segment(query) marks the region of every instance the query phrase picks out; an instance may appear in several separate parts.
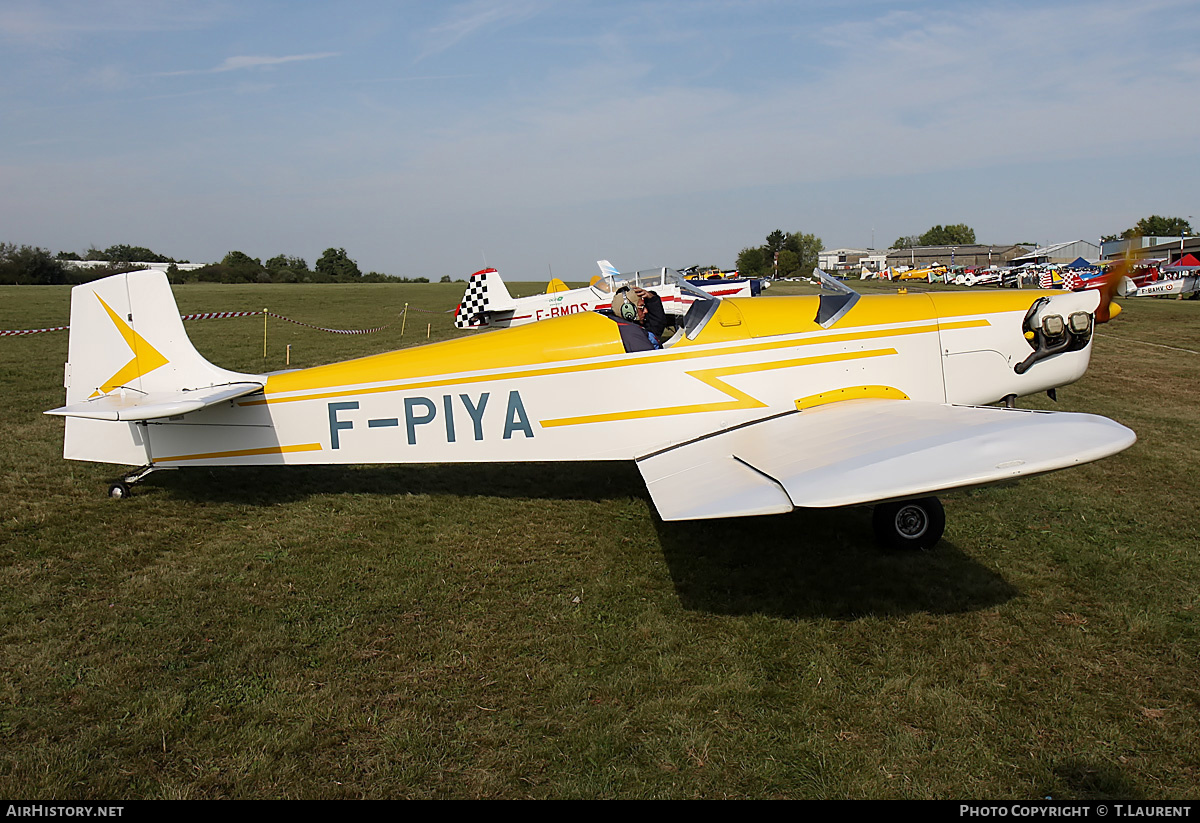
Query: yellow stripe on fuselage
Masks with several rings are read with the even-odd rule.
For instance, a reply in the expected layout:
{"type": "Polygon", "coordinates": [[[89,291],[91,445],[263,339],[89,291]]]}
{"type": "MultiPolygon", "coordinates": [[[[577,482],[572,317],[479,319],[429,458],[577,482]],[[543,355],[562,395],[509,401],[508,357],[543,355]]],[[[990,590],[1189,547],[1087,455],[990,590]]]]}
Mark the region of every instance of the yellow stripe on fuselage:
{"type": "Polygon", "coordinates": [[[947,318],[1026,309],[1034,297],[1005,293],[943,293],[906,295],[871,295],[862,297],[852,310],[831,329],[824,330],[813,321],[819,297],[728,298],[698,338],[651,354],[626,358],[615,323],[603,316],[587,312],[471,336],[268,377],[263,398],[239,402],[244,406],[293,402],[581,372],[825,344],[859,341],[991,325],[983,318],[946,322],[947,318]],[[729,326],[718,322],[726,308],[740,320],[729,326]],[[920,324],[895,328],[877,328],[895,322],[920,324]],[[766,339],[808,333],[804,338],[766,339]],[[577,361],[604,357],[595,363],[577,361]],[[726,343],[715,349],[710,343],[726,343]]]}
{"type": "Polygon", "coordinates": [[[321,451],[323,447],[320,443],[313,443],[288,446],[269,447],[218,452],[183,455],[156,458],[154,462],[159,463],[208,459],[220,459],[232,457],[243,457],[293,453],[312,451],[321,451]]]}
{"type": "Polygon", "coordinates": [[[415,379],[487,369],[510,368],[583,359],[624,353],[614,322],[591,311],[573,315],[390,352],[312,368],[270,376],[264,391],[268,395],[406,379],[415,379]]]}
{"type": "Polygon", "coordinates": [[[769,370],[891,355],[897,354],[896,349],[882,349],[870,351],[856,352],[733,366],[688,372],[688,375],[731,396],[734,400],[700,404],[695,404],[544,420],[540,423],[545,428],[600,422],[606,422],[716,411],[726,411],[767,407],[765,403],[725,382],[720,378],[769,370]]]}

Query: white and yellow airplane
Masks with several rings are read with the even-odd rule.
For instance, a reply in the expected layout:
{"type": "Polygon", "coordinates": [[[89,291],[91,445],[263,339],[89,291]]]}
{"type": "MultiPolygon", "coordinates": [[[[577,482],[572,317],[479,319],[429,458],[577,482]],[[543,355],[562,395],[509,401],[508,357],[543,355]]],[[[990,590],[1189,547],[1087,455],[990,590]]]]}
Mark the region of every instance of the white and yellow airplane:
{"type": "Polygon", "coordinates": [[[919,280],[931,283],[943,281],[948,271],[946,266],[939,264],[929,266],[898,271],[893,270],[890,279],[897,280],[919,280]]]}
{"type": "Polygon", "coordinates": [[[1109,314],[1107,294],[1012,291],[861,295],[826,277],[827,294],[769,299],[720,299],[696,290],[683,325],[661,350],[626,351],[621,323],[593,311],[343,362],[276,374],[240,374],[211,365],[189,343],[165,275],[144,270],[113,276],[73,288],[65,405],[46,413],[66,417],[64,458],[140,467],[110,487],[115,498],[151,471],[167,467],[441,462],[635,460],[662,519],[677,520],[783,513],[798,508],[873,504],[880,539],[894,545],[928,547],[941,536],[945,517],[936,493],[1056,470],[1110,456],[1135,442],[1134,432],[1104,417],[982,405],[1067,385],[1085,374],[1095,323],[1109,314]]]}

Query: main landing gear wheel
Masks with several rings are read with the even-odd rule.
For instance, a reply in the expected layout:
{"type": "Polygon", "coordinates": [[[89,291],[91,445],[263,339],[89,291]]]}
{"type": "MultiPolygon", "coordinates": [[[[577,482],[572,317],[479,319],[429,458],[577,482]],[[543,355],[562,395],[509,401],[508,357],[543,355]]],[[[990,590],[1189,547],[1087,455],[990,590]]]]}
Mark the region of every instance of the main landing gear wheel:
{"type": "Polygon", "coordinates": [[[108,495],[111,499],[119,500],[128,498],[132,493],[132,489],[128,483],[121,481],[116,481],[109,486],[108,495]]]}
{"type": "Polygon", "coordinates": [[[875,506],[873,514],[873,526],[877,541],[886,548],[900,550],[929,550],[942,538],[945,527],[945,513],[942,505],[936,497],[928,497],[923,499],[881,504],[875,506]]]}

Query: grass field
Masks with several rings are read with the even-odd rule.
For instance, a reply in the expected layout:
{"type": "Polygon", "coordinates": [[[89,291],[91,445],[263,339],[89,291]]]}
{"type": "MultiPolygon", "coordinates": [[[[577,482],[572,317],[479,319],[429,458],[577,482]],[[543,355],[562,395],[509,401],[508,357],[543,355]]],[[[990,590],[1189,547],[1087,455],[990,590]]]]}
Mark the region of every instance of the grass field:
{"type": "MultiPolygon", "coordinates": [[[[1089,375],[1058,396],[1024,398],[1021,405],[1103,413],[1135,429],[1139,443],[1114,459],[1026,481],[946,496],[946,538],[929,554],[891,556],[874,548],[867,509],[799,512],[777,517],[677,524],[658,521],[635,466],[619,464],[194,470],[157,473],[120,503],[104,496],[116,468],[61,460],[62,421],[40,413],[61,403],[66,333],[0,339],[0,587],[0,797],[39,799],[414,797],[419,798],[1197,798],[1200,794],[1200,561],[1196,499],[1200,484],[1200,302],[1142,299],[1099,331],[1089,375]]],[[[189,322],[189,334],[209,360],[243,372],[282,369],[288,342],[294,365],[306,366],[455,335],[449,316],[462,285],[177,286],[181,312],[268,309],[321,327],[364,328],[393,323],[408,301],[406,325],[366,336],[335,335],[271,320],[264,359],[262,317],[189,322]]],[[[0,329],[39,328],[68,322],[67,288],[1,287],[0,329]]]]}

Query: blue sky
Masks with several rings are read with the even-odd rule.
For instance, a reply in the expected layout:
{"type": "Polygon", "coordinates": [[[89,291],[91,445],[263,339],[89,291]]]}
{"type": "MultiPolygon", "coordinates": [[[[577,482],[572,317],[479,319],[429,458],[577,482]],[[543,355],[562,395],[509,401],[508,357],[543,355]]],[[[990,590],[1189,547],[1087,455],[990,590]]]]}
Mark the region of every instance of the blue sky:
{"type": "Polygon", "coordinates": [[[1119,232],[1147,215],[1200,216],[1200,5],[1193,0],[1130,2],[869,2],[496,0],[492,2],[258,2],[254,0],[5,0],[0,15],[0,241],[80,252],[124,242],[196,262],[215,261],[234,248],[263,259],[282,253],[314,261],[326,247],[344,247],[363,269],[404,276],[463,277],[487,264],[509,279],[589,279],[599,257],[623,267],[732,265],[740,248],[759,244],[773,228],[817,234],[828,248],[882,246],[936,224],[968,223],[983,243],[1060,242],[1119,232]]]}

